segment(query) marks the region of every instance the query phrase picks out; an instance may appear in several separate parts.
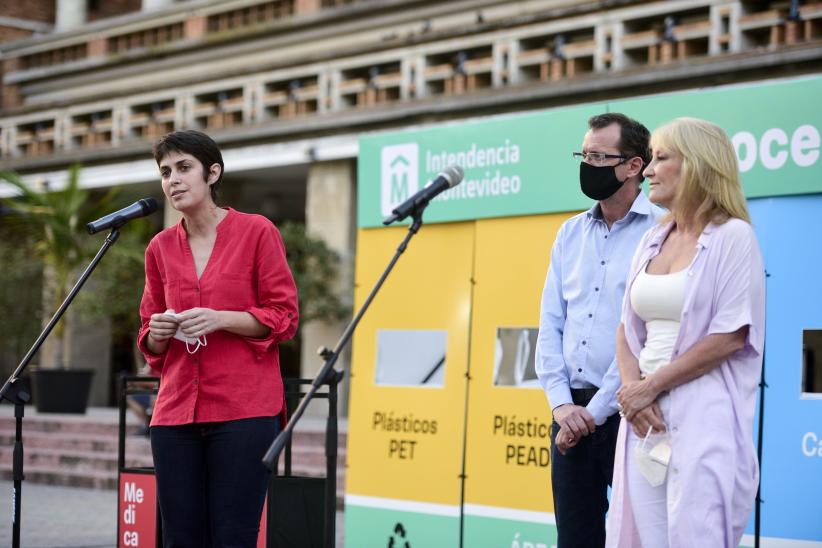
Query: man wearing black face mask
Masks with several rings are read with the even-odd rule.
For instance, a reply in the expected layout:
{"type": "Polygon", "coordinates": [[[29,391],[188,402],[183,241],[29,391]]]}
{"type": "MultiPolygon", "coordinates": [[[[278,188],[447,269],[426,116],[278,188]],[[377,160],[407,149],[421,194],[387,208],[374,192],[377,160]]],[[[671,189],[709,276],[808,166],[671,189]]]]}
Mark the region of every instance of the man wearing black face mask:
{"type": "MultiPolygon", "coordinates": [[[[604,546],[608,487],[612,479],[615,445],[619,422],[615,394],[620,382],[615,356],[615,340],[628,271],[633,254],[642,236],[664,212],[651,204],[641,189],[642,171],[649,158],[647,127],[617,112],[592,117],[580,151],[574,154],[580,161],[580,184],[582,192],[597,203],[590,209],[566,221],[559,230],[551,254],[551,260],[542,297],[536,365],[537,373],[552,408],[552,478],[558,548],[604,546]]],[[[655,416],[648,421],[661,429],[665,425],[655,416]]]]}

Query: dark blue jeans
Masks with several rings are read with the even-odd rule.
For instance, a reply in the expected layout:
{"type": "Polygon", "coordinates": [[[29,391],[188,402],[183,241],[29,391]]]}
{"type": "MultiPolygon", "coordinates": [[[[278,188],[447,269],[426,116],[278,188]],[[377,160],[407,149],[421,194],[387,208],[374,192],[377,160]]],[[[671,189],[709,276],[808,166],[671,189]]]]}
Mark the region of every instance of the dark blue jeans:
{"type": "Polygon", "coordinates": [[[234,547],[255,548],[270,471],[260,461],[279,430],[279,419],[275,417],[259,417],[216,423],[152,427],[150,432],[162,521],[164,546],[168,548],[234,547]]]}
{"type": "MultiPolygon", "coordinates": [[[[615,413],[602,425],[597,427],[593,434],[586,436],[575,446],[571,448],[563,455],[556,449],[555,440],[560,427],[555,421],[552,425],[552,461],[551,470],[556,524],[558,532],[557,548],[602,548],[605,543],[605,515],[608,509],[607,490],[612,481],[616,441],[620,417],[615,413]]],[[[576,403],[582,406],[588,403],[576,403]]]]}

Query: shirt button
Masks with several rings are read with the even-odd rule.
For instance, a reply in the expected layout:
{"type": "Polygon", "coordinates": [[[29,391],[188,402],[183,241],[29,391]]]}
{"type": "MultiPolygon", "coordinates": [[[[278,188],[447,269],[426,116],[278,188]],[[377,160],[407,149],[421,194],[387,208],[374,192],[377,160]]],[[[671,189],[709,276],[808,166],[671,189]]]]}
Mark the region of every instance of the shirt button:
{"type": "Polygon", "coordinates": [[[590,312],[588,315],[589,318],[592,318],[592,314],[590,312]]]}
{"type": "Polygon", "coordinates": [[[598,287],[597,287],[595,287],[595,291],[597,291],[598,293],[599,289],[598,287]]]}
{"type": "Polygon", "coordinates": [[[582,373],[580,372],[582,372],[582,368],[578,368],[578,372],[582,373]]]}
{"type": "Polygon", "coordinates": [[[605,235],[604,238],[607,239],[608,237],[608,235],[605,235]]]}
{"type": "Polygon", "coordinates": [[[194,291],[199,292],[200,291],[199,287],[194,289],[196,290],[194,291]]]}
{"type": "Polygon", "coordinates": [[[195,386],[198,385],[198,379],[195,379],[193,382],[193,383],[195,386]]]}
{"type": "Polygon", "coordinates": [[[604,260],[602,262],[601,260],[601,265],[603,265],[603,267],[606,263],[604,260]]]}
{"type": "Polygon", "coordinates": [[[582,345],[586,345],[587,343],[584,339],[581,343],[582,345]]]}

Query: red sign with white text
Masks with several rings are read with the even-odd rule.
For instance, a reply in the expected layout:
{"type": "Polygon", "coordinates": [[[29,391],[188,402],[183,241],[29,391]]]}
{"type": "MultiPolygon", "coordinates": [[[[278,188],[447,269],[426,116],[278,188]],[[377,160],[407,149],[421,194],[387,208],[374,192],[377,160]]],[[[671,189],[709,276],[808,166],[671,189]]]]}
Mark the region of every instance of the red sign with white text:
{"type": "Polygon", "coordinates": [[[263,508],[257,544],[257,548],[266,548],[267,519],[267,495],[263,508]]]}
{"type": "MultiPolygon", "coordinates": [[[[118,539],[118,548],[156,548],[157,522],[157,512],[156,483],[154,474],[127,473],[123,472],[120,476],[118,511],[119,516],[118,539]]],[[[261,518],[257,547],[266,548],[267,514],[267,496],[261,518]]]]}
{"type": "Polygon", "coordinates": [[[118,537],[118,548],[155,547],[157,527],[157,509],[155,476],[151,474],[121,473],[119,481],[119,491],[118,512],[119,516],[118,537]]]}

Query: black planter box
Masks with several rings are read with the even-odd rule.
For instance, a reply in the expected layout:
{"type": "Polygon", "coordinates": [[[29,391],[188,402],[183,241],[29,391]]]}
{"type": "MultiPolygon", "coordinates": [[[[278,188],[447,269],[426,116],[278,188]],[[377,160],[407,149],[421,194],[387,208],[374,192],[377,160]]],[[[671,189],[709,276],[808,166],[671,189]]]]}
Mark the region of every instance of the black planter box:
{"type": "Polygon", "coordinates": [[[297,546],[304,548],[322,548],[324,531],[325,478],[286,476],[272,476],[269,484],[267,526],[267,548],[285,548],[297,546]]]}
{"type": "Polygon", "coordinates": [[[34,401],[37,411],[41,413],[65,413],[84,414],[87,408],[92,378],[94,371],[87,369],[46,369],[38,368],[31,371],[31,381],[34,401]]]}

